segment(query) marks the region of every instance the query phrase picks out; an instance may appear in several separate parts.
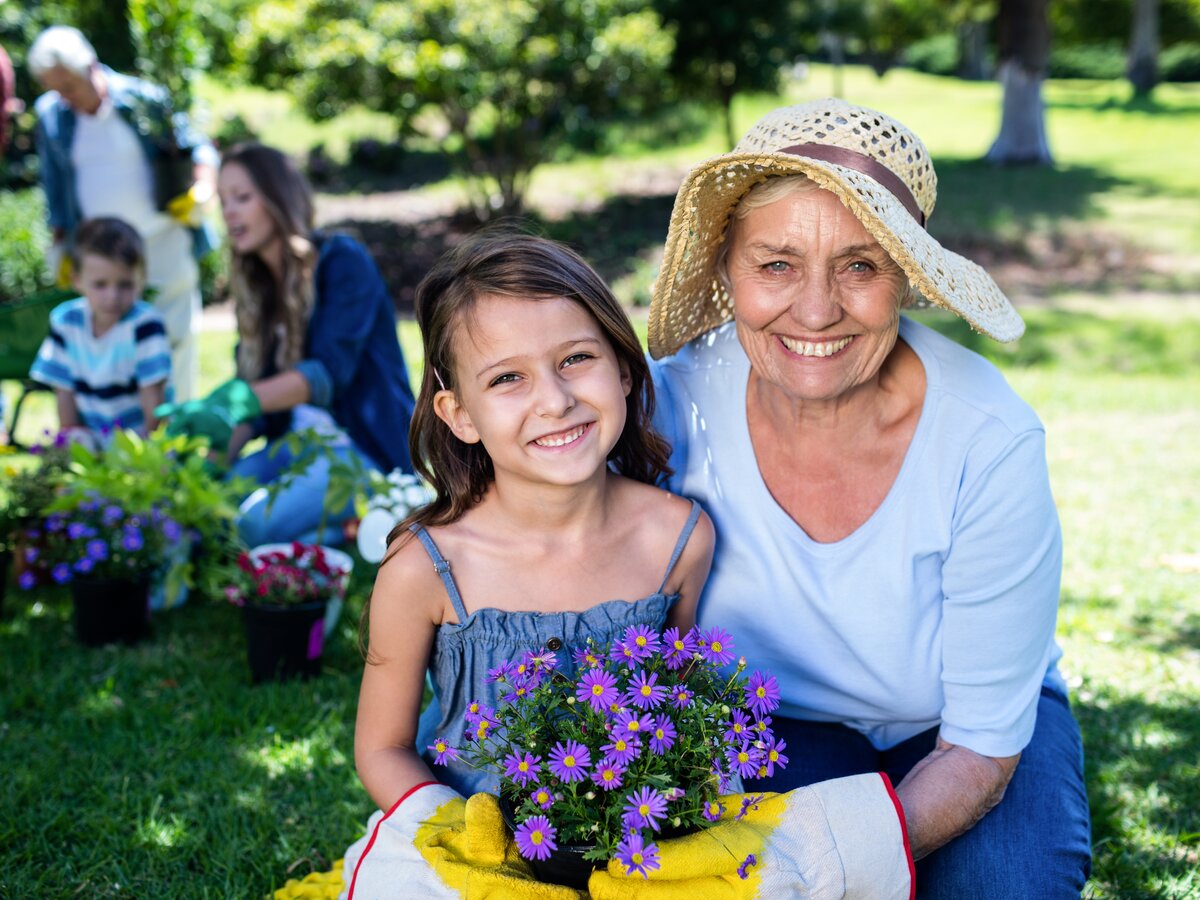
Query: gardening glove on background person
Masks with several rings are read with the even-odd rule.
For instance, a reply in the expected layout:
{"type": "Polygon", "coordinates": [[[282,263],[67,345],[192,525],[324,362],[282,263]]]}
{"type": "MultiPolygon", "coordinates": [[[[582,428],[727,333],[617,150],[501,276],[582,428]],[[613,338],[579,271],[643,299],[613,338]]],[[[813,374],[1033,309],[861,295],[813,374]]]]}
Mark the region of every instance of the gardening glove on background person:
{"type": "Polygon", "coordinates": [[[203,222],[204,206],[212,197],[212,187],[196,182],[187,191],[168,202],[166,212],[173,220],[187,228],[198,228],[203,222]]]}
{"type": "Polygon", "coordinates": [[[401,896],[437,900],[459,900],[463,898],[498,900],[582,900],[586,895],[567,887],[537,882],[519,853],[503,821],[496,796],[478,793],[467,800],[447,786],[430,782],[411,790],[386,814],[377,811],[368,822],[367,834],[345,852],[343,876],[347,900],[374,900],[401,896]]]}
{"type": "Polygon", "coordinates": [[[902,810],[884,773],[872,773],[821,782],[782,794],[736,795],[720,798],[726,808],[719,824],[681,838],[658,841],[660,868],[648,871],[648,877],[626,871],[617,860],[610,861],[606,870],[594,871],[589,882],[590,896],[596,900],[689,900],[717,898],[770,900],[784,898],[911,900],[915,895],[915,874],[902,810]]]}
{"type": "Polygon", "coordinates": [[[72,286],[73,266],[70,253],[66,250],[66,245],[60,242],[52,244],[46,252],[46,275],[56,288],[68,288],[72,286]]]}
{"type": "Polygon", "coordinates": [[[232,379],[219,386],[202,399],[188,401],[181,404],[164,404],[155,409],[155,415],[161,418],[168,418],[167,435],[183,434],[207,437],[213,448],[223,452],[228,446],[235,426],[258,417],[261,413],[261,405],[249,384],[241,379],[232,379]]]}

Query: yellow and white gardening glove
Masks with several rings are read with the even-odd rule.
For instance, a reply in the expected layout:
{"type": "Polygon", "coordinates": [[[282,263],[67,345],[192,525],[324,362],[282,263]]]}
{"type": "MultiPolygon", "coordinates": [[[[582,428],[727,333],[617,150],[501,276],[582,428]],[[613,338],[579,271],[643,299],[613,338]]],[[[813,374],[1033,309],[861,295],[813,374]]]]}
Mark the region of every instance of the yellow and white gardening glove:
{"type": "Polygon", "coordinates": [[[213,192],[211,185],[204,184],[197,182],[186,191],[168,202],[166,209],[167,214],[179,224],[189,228],[198,228],[203,222],[205,204],[211,199],[213,192]]]}
{"type": "Polygon", "coordinates": [[[626,871],[619,861],[610,861],[606,870],[594,871],[588,884],[593,900],[693,900],[715,898],[771,900],[775,898],[872,898],[876,900],[911,900],[915,895],[915,874],[902,811],[886,776],[879,772],[826,781],[782,794],[736,795],[720,798],[725,808],[722,820],[712,827],[680,838],[657,841],[659,868],[648,870],[648,877],[626,871]]]}
{"type": "Polygon", "coordinates": [[[476,900],[579,900],[586,895],[565,887],[535,881],[526,862],[521,858],[503,821],[496,796],[481,793],[466,799],[446,786],[430,782],[413,789],[386,814],[377,811],[368,822],[367,834],[345,853],[343,877],[347,900],[372,900],[376,898],[419,897],[423,900],[476,900]]]}
{"type": "Polygon", "coordinates": [[[64,243],[58,242],[51,245],[46,252],[46,275],[56,288],[68,288],[72,286],[73,276],[73,267],[71,256],[64,243]]]}

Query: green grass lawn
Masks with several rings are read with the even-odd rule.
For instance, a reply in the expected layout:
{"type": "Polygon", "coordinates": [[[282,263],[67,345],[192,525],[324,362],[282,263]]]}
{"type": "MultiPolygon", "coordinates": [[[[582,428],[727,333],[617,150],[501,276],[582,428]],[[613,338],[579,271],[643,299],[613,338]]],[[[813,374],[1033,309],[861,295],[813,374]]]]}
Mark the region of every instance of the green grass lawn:
{"type": "MultiPolygon", "coordinates": [[[[0,896],[261,896],[291,877],[326,868],[357,835],[371,808],[351,766],[359,660],[353,622],[370,583],[369,567],[359,565],[343,624],[327,650],[324,676],[310,683],[250,688],[239,612],[221,602],[197,600],[156,618],[154,639],[138,648],[82,649],[70,638],[68,597],[58,589],[23,595],[10,588],[0,626],[0,799],[0,896]]],[[[1200,307],[1184,302],[1148,305],[1077,300],[1065,309],[1027,309],[1028,335],[1012,350],[985,344],[942,314],[924,314],[931,323],[996,358],[1015,388],[1036,407],[1046,424],[1052,481],[1063,522],[1066,558],[1059,632],[1085,742],[1095,844],[1095,870],[1089,897],[1200,897],[1200,513],[1200,460],[1194,448],[1200,429],[1200,307]]],[[[230,334],[203,334],[204,383],[227,377],[230,334]]],[[[411,322],[401,332],[414,359],[411,322]]]]}

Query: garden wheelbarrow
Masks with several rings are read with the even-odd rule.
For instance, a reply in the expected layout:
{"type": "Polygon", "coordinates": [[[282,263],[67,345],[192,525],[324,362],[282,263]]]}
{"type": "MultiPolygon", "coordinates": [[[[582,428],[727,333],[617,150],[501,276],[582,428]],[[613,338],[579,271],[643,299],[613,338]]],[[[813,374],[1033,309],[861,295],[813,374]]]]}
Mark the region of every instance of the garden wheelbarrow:
{"type": "Polygon", "coordinates": [[[21,408],[30,391],[47,389],[29,378],[29,372],[43,340],[49,332],[50,311],[58,304],[76,295],[72,290],[53,288],[15,301],[0,303],[0,379],[20,380],[22,388],[14,407],[11,421],[8,426],[10,439],[16,447],[16,430],[21,408]]]}

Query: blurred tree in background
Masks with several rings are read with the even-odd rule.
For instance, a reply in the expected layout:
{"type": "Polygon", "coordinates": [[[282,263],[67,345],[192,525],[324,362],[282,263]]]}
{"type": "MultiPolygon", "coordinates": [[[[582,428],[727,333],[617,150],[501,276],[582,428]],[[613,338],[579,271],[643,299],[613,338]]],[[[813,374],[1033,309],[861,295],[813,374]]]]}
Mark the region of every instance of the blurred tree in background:
{"type": "Polygon", "coordinates": [[[520,211],[531,173],[574,134],[595,127],[595,122],[616,114],[639,115],[664,95],[673,42],[656,13],[635,0],[417,0],[401,3],[362,0],[309,0],[300,3],[268,2],[257,8],[240,40],[236,59],[251,79],[267,86],[287,85],[315,118],[328,118],[357,103],[395,116],[402,135],[416,133],[435,140],[469,178],[473,209],[480,218],[520,211]]]}
{"type": "Polygon", "coordinates": [[[208,57],[196,13],[194,0],[126,0],[128,11],[128,30],[136,52],[136,70],[142,77],[163,87],[168,93],[177,112],[187,112],[192,104],[192,81],[197,71],[207,68],[208,57]]]}

